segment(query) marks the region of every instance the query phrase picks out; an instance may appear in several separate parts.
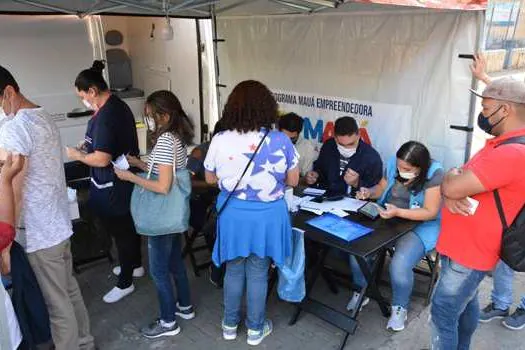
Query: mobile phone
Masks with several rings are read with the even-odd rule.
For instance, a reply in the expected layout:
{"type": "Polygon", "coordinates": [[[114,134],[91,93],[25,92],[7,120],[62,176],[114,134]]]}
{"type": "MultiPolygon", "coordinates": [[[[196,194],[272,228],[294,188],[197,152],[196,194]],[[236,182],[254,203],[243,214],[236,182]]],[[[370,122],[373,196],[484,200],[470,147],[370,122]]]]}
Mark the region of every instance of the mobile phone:
{"type": "Polygon", "coordinates": [[[373,220],[377,219],[379,216],[379,210],[386,210],[385,208],[378,204],[373,202],[368,202],[360,208],[359,207],[358,212],[373,220]]]}
{"type": "Polygon", "coordinates": [[[472,54],[460,54],[459,53],[458,58],[463,59],[468,59],[475,60],[475,56],[472,54]]]}

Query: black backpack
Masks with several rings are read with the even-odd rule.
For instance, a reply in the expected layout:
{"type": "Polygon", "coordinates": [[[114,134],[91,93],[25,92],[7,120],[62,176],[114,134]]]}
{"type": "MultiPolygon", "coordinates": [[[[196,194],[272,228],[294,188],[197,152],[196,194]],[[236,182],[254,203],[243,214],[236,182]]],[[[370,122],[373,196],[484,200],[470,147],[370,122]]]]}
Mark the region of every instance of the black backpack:
{"type": "MultiPolygon", "coordinates": [[[[500,256],[501,260],[505,262],[512,269],[519,272],[525,272],[525,204],[521,209],[509,227],[504,214],[503,205],[498,190],[494,190],[493,192],[496,204],[503,228],[500,256]]],[[[509,138],[496,146],[497,147],[506,144],[521,144],[525,145],[525,136],[509,138]]]]}

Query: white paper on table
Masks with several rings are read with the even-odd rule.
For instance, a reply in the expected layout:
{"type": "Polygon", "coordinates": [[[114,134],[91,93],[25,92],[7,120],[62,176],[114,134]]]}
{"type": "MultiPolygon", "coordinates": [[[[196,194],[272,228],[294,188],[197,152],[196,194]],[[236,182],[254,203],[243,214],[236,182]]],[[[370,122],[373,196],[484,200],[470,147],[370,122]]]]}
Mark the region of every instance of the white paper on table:
{"type": "Polygon", "coordinates": [[[323,195],[326,191],[326,190],[314,188],[308,187],[310,188],[306,188],[303,192],[305,195],[309,195],[318,196],[323,195]]]}
{"type": "Polygon", "coordinates": [[[339,209],[344,211],[357,212],[359,208],[366,204],[366,201],[363,201],[347,197],[337,201],[325,201],[321,203],[313,202],[314,201],[304,202],[301,205],[301,209],[306,208],[310,209],[321,210],[324,212],[329,212],[335,209],[339,209]]]}
{"type": "Polygon", "coordinates": [[[306,196],[302,197],[296,196],[294,194],[293,199],[293,206],[297,207],[301,205],[301,204],[309,201],[315,198],[311,196],[306,196]]]}
{"type": "Polygon", "coordinates": [[[302,210],[307,211],[313,213],[317,215],[321,215],[325,212],[323,210],[307,208],[303,207],[301,207],[302,210]]]}
{"type": "Polygon", "coordinates": [[[339,209],[334,209],[329,212],[331,213],[338,216],[343,218],[344,217],[348,216],[348,213],[343,210],[339,209]]]}
{"type": "Polygon", "coordinates": [[[120,170],[127,170],[130,168],[129,164],[125,155],[121,155],[113,162],[112,163],[114,167],[120,170]]]}

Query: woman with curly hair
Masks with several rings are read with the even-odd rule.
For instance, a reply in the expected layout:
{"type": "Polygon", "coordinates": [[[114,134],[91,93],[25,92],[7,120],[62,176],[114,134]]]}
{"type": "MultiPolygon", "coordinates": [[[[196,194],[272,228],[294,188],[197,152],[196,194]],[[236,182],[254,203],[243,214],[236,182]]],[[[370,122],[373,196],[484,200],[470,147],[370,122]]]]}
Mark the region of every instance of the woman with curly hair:
{"type": "Polygon", "coordinates": [[[224,281],[224,316],[222,324],[224,340],[234,340],[237,335],[237,328],[241,320],[241,303],[246,285],[246,325],[248,329],[247,341],[248,345],[257,345],[272,332],[272,322],[265,317],[266,300],[268,284],[268,271],[271,260],[279,267],[291,253],[291,225],[286,203],[283,198],[286,185],[296,186],[299,179],[298,156],[290,139],[283,132],[272,130],[277,118],[277,104],[267,87],[256,81],[244,81],[237,85],[230,95],[224,109],[221,124],[225,131],[218,133],[212,140],[204,163],[206,181],[211,184],[217,183],[221,191],[217,203],[219,215],[217,226],[217,239],[214,247],[213,260],[216,265],[226,264],[226,273],[224,281]]]}

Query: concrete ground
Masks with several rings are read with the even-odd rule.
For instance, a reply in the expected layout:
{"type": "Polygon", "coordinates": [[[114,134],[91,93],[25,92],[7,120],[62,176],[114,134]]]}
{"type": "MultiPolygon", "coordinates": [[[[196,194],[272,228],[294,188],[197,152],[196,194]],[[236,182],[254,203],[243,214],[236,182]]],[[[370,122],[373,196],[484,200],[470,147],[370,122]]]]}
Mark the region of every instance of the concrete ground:
{"type": "MultiPolygon", "coordinates": [[[[100,350],[188,349],[195,350],[227,349],[232,350],[251,348],[246,344],[246,330],[242,328],[236,341],[228,342],[223,340],[220,326],[222,314],[222,290],[215,289],[207,280],[207,276],[204,271],[201,277],[195,277],[187,263],[194,304],[196,308],[197,317],[190,321],[180,320],[182,331],[178,336],[163,338],[151,341],[141,337],[138,331],[139,328],[157,317],[158,309],[155,289],[149,277],[136,280],[136,290],[134,294],[114,305],[107,305],[102,302],[102,296],[115,284],[115,277],[110,274],[111,267],[107,261],[92,264],[77,276],[91,317],[92,331],[100,350]]],[[[404,332],[394,334],[385,330],[386,320],[381,314],[378,306],[373,301],[363,310],[359,318],[359,326],[355,335],[349,337],[345,349],[389,349],[418,350],[428,348],[429,332],[428,320],[429,308],[424,306],[424,298],[413,296],[409,315],[408,326],[404,332]]],[[[294,309],[291,305],[280,301],[274,291],[267,307],[269,317],[274,321],[274,333],[258,347],[262,349],[310,350],[331,349],[338,349],[343,333],[329,324],[311,315],[303,313],[295,327],[287,325],[294,309]]],[[[481,325],[476,333],[472,349],[478,350],[509,349],[525,349],[525,330],[515,332],[507,330],[498,321],[485,325],[481,325]]],[[[349,290],[341,287],[338,294],[333,294],[328,290],[324,282],[320,278],[314,290],[314,296],[329,305],[344,310],[350,294],[349,290]]],[[[492,281],[488,276],[481,286],[481,302],[483,306],[489,299],[492,281]]],[[[525,293],[525,276],[517,276],[515,284],[516,300],[520,293],[525,293]]],[[[424,290],[427,286],[427,279],[421,276],[416,283],[416,289],[424,290]]],[[[390,292],[388,287],[383,287],[382,291],[386,297],[390,292]]]]}

